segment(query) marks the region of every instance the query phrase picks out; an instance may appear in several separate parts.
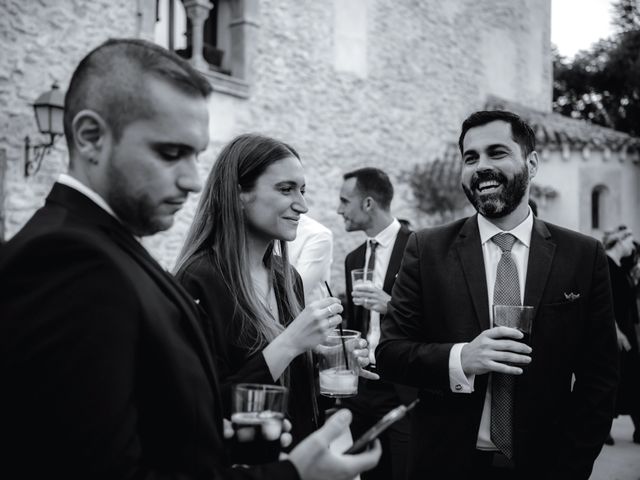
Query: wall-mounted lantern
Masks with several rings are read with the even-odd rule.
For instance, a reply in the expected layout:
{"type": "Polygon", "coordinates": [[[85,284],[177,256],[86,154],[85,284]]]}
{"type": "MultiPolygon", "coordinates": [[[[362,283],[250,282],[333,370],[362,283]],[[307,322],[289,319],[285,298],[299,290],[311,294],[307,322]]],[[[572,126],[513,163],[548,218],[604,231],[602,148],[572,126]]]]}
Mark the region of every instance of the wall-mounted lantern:
{"type": "Polygon", "coordinates": [[[58,84],[54,83],[51,90],[39,96],[33,105],[39,131],[44,134],[50,134],[50,142],[35,145],[31,145],[29,136],[25,136],[25,160],[24,173],[25,177],[33,175],[39,170],[44,157],[52,148],[58,136],[63,134],[64,93],[60,90],[58,84]]]}

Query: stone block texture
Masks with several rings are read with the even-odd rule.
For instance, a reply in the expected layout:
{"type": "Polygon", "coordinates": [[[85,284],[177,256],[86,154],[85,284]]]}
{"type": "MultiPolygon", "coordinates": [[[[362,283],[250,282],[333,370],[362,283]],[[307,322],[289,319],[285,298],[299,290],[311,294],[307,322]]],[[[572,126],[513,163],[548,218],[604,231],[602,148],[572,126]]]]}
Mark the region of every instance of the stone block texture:
{"type": "MultiPolygon", "coordinates": [[[[365,239],[362,233],[347,234],[336,211],[343,172],[364,166],[376,166],[388,172],[397,192],[392,207],[394,214],[411,220],[416,228],[434,222],[415,209],[411,191],[404,179],[416,163],[427,162],[442,154],[447,144],[457,141],[461,121],[471,112],[482,108],[489,94],[501,96],[533,108],[549,111],[551,97],[550,0],[458,0],[454,2],[402,0],[393,1],[369,0],[361,13],[366,16],[366,68],[336,70],[335,21],[341,1],[283,0],[253,0],[260,4],[252,53],[250,95],[246,100],[215,92],[211,101],[211,144],[201,161],[203,180],[223,144],[239,133],[249,131],[271,135],[292,144],[300,152],[307,177],[309,214],[331,229],[335,240],[332,276],[335,292],[344,291],[344,256],[365,239]],[[503,47],[505,55],[494,49],[503,47]]],[[[0,34],[6,47],[0,59],[0,147],[6,148],[9,162],[5,204],[7,237],[16,232],[40,203],[57,174],[66,167],[63,141],[56,159],[48,158],[36,178],[22,178],[22,138],[36,129],[29,103],[55,79],[65,88],[74,65],[93,46],[109,36],[136,35],[142,0],[51,1],[27,2],[4,0],[0,20],[0,34]]],[[[172,266],[198,200],[194,197],[179,215],[173,228],[144,242],[167,269],[172,266]]]]}

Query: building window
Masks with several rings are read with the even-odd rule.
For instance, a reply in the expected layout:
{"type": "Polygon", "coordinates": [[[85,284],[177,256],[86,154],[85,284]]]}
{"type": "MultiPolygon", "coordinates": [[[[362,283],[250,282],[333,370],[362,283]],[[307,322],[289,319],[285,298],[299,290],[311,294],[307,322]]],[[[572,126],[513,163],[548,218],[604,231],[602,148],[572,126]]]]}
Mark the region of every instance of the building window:
{"type": "Polygon", "coordinates": [[[188,43],[187,36],[187,17],[184,6],[181,0],[156,0],[156,19],[154,35],[155,42],[168,49],[178,51],[186,48],[188,43]]]}
{"type": "Polygon", "coordinates": [[[226,93],[241,97],[248,97],[249,67],[256,37],[257,25],[258,0],[217,0],[210,2],[203,0],[156,0],[156,13],[155,38],[157,43],[175,51],[188,60],[209,78],[215,91],[226,93]]]}
{"type": "Polygon", "coordinates": [[[592,189],[591,196],[591,229],[598,230],[604,229],[604,226],[606,218],[607,206],[609,199],[609,188],[603,185],[597,185],[592,189]]]}

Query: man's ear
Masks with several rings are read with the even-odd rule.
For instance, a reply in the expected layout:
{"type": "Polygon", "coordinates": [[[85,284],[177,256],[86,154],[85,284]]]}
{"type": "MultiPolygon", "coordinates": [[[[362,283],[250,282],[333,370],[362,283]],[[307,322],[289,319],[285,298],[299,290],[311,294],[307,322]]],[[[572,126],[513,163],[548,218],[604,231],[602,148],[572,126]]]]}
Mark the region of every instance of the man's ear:
{"type": "Polygon", "coordinates": [[[368,211],[372,209],[374,204],[374,202],[373,198],[368,196],[369,197],[365,197],[362,202],[363,208],[363,210],[368,211]]]}
{"type": "Polygon", "coordinates": [[[534,178],[537,173],[539,158],[537,153],[534,149],[528,156],[526,161],[528,170],[529,172],[529,178],[534,178]]]}
{"type": "Polygon", "coordinates": [[[110,135],[110,131],[104,119],[97,113],[91,110],[82,110],[76,114],[72,122],[72,126],[74,146],[74,151],[79,155],[88,160],[90,163],[97,164],[103,155],[107,139],[110,135]]]}

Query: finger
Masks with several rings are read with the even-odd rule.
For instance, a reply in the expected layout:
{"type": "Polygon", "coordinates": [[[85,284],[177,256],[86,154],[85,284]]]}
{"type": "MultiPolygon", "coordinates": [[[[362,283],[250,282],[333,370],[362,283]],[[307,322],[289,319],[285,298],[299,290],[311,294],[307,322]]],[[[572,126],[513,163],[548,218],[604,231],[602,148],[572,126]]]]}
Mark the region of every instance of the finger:
{"type": "Polygon", "coordinates": [[[521,355],[509,352],[496,352],[493,357],[493,360],[502,363],[512,363],[521,364],[525,365],[531,363],[531,357],[526,355],[521,355]]]}
{"type": "Polygon", "coordinates": [[[532,348],[526,344],[522,342],[510,340],[502,340],[497,340],[491,343],[490,348],[496,351],[506,351],[523,354],[527,354],[527,355],[532,353],[532,348]]]}
{"type": "Polygon", "coordinates": [[[342,317],[339,315],[335,315],[329,318],[328,317],[328,322],[329,328],[333,329],[337,326],[342,323],[342,317]]]}
{"type": "Polygon", "coordinates": [[[290,432],[292,429],[292,425],[291,421],[285,418],[283,421],[283,431],[286,432],[290,432]]]}
{"type": "Polygon", "coordinates": [[[521,331],[515,328],[508,327],[504,326],[497,326],[480,333],[485,335],[491,338],[497,339],[498,338],[506,338],[521,339],[525,336],[521,331]]]}
{"type": "Polygon", "coordinates": [[[281,447],[286,448],[290,446],[292,442],[292,435],[289,433],[283,433],[280,438],[281,447]]]}
{"type": "Polygon", "coordinates": [[[223,419],[223,435],[225,439],[228,439],[233,437],[234,433],[233,427],[231,422],[227,419],[223,419]]]}
{"type": "Polygon", "coordinates": [[[368,345],[368,343],[366,339],[361,339],[363,338],[359,339],[358,340],[358,344],[359,348],[366,348],[368,345]]]}
{"type": "Polygon", "coordinates": [[[322,444],[327,446],[335,439],[345,432],[351,422],[352,416],[351,412],[346,409],[341,409],[330,417],[321,428],[316,431],[313,435],[317,437],[322,443],[322,444]]]}
{"type": "Polygon", "coordinates": [[[334,303],[326,307],[326,312],[328,312],[330,316],[337,315],[343,312],[344,308],[343,310],[342,304],[334,303]]]}
{"type": "MultiPolygon", "coordinates": [[[[313,310],[321,310],[331,305],[340,305],[341,306],[340,299],[333,297],[327,297],[320,299],[310,303],[307,307],[313,310]]],[[[336,307],[337,306],[333,306],[333,310],[337,312],[336,307]]]]}
{"type": "Polygon", "coordinates": [[[359,376],[366,379],[375,380],[379,380],[380,378],[378,374],[369,371],[364,369],[360,369],[359,372],[359,376]]]}
{"type": "Polygon", "coordinates": [[[491,361],[487,363],[489,371],[506,374],[513,375],[521,375],[523,372],[522,368],[514,366],[507,365],[499,362],[491,361]]]}
{"type": "Polygon", "coordinates": [[[380,458],[382,451],[380,441],[376,439],[371,448],[370,448],[359,454],[353,455],[344,455],[341,457],[344,463],[345,469],[347,474],[354,476],[361,472],[369,470],[376,466],[380,458]]]}
{"type": "MultiPolygon", "coordinates": [[[[353,352],[354,354],[358,359],[361,363],[366,360],[366,361],[368,365],[369,359],[369,350],[365,348],[366,349],[354,349],[353,352]]],[[[367,365],[363,365],[361,366],[365,366],[367,365]]]]}

